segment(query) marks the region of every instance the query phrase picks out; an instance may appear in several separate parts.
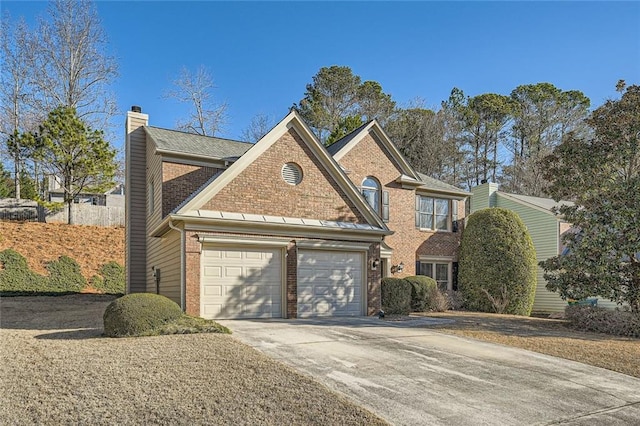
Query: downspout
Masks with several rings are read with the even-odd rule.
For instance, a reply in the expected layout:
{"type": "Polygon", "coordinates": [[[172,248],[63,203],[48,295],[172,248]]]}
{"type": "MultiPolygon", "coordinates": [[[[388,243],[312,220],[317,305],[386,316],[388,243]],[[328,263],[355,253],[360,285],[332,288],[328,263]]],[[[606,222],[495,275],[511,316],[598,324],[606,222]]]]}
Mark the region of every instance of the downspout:
{"type": "Polygon", "coordinates": [[[173,225],[171,218],[168,223],[168,225],[171,229],[179,232],[181,237],[180,238],[181,243],[180,244],[180,279],[181,295],[180,294],[181,301],[181,309],[186,312],[186,300],[185,302],[186,286],[185,273],[186,269],[185,244],[185,236],[184,229],[179,228],[173,225]]]}

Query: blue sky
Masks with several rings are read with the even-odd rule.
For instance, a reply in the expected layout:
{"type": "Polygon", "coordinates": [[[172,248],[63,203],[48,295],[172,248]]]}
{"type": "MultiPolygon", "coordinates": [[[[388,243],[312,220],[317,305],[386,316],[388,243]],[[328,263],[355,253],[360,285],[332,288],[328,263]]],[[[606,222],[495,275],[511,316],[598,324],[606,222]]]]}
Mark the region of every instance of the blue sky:
{"type": "MultiPolygon", "coordinates": [[[[228,104],[229,123],[219,136],[238,138],[253,116],[259,113],[269,114],[278,119],[286,115],[290,106],[300,100],[313,75],[323,66],[347,65],[364,80],[375,80],[402,105],[417,97],[424,99],[427,105],[437,107],[456,86],[471,96],[491,92],[506,94],[520,84],[549,82],[565,90],[582,90],[596,106],[614,95],[617,79],[640,85],[640,3],[634,2],[201,2],[119,2],[103,1],[96,4],[110,41],[110,49],[120,62],[120,76],[113,88],[123,115],[115,119],[116,126],[122,126],[125,112],[132,105],[140,105],[150,116],[150,125],[173,128],[177,119],[185,115],[185,107],[160,97],[182,66],[194,69],[203,64],[212,71],[216,85],[214,97],[228,104]]],[[[13,17],[24,16],[29,23],[46,11],[46,2],[3,1],[1,7],[13,17]]],[[[122,140],[113,140],[116,146],[122,146],[122,140]]]]}

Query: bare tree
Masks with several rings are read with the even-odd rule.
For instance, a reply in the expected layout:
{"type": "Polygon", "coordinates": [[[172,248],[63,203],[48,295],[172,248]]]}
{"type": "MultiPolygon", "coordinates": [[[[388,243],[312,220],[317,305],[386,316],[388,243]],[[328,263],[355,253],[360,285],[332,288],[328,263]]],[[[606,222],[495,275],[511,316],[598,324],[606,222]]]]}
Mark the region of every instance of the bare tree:
{"type": "Polygon", "coordinates": [[[36,122],[29,103],[29,97],[31,93],[30,77],[31,69],[29,64],[33,55],[33,46],[31,34],[24,20],[18,21],[15,25],[11,24],[9,16],[5,15],[2,20],[1,39],[1,50],[3,59],[0,70],[0,131],[8,153],[14,164],[15,197],[19,199],[21,195],[20,187],[21,165],[24,160],[23,155],[23,150],[19,143],[18,135],[22,132],[33,130],[36,122]]]}
{"type": "Polygon", "coordinates": [[[36,52],[32,66],[32,81],[36,90],[36,107],[45,114],[60,106],[75,108],[80,118],[98,128],[107,127],[108,120],[116,113],[116,104],[115,97],[108,89],[117,76],[117,63],[114,57],[107,54],[107,38],[100,21],[95,5],[87,0],[56,0],[50,3],[47,18],[40,19],[36,34],[36,52]]]}
{"type": "Polygon", "coordinates": [[[213,99],[212,92],[215,87],[212,76],[208,69],[202,65],[193,73],[184,66],[178,76],[173,82],[173,88],[165,92],[164,99],[174,99],[180,102],[189,104],[192,108],[189,115],[185,120],[177,122],[177,128],[181,130],[205,136],[213,136],[222,129],[226,121],[226,111],[227,107],[226,103],[216,104],[213,99]]]}
{"type": "Polygon", "coordinates": [[[243,130],[241,137],[244,141],[252,142],[254,143],[261,139],[265,135],[273,128],[276,123],[273,117],[263,113],[258,113],[252,118],[250,123],[248,127],[243,130]]]}

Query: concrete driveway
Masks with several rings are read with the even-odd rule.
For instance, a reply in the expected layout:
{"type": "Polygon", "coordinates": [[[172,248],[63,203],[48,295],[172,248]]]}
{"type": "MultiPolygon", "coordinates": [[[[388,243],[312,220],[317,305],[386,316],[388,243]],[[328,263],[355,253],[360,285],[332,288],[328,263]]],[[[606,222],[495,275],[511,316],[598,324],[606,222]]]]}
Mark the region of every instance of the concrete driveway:
{"type": "Polygon", "coordinates": [[[399,425],[535,425],[561,424],[582,425],[640,425],[640,379],[614,372],[524,350],[442,334],[428,328],[429,321],[440,321],[426,318],[396,323],[370,318],[313,320],[238,320],[221,322],[232,329],[235,337],[267,354],[296,368],[371,410],[392,423],[399,425]]]}

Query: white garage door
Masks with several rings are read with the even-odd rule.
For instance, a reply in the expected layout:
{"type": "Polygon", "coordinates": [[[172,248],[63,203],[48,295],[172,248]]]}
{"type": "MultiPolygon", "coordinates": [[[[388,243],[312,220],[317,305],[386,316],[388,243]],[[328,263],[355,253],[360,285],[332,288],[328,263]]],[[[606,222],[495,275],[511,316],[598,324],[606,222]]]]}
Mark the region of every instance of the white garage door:
{"type": "Polygon", "coordinates": [[[321,316],[356,316],[363,315],[363,297],[362,293],[364,276],[363,265],[364,254],[360,252],[326,251],[313,250],[298,250],[298,282],[297,286],[298,302],[298,317],[321,316]]]}
{"type": "Polygon", "coordinates": [[[248,248],[236,248],[209,246],[205,245],[202,253],[201,264],[201,316],[205,318],[260,318],[281,317],[282,254],[280,249],[248,248]]]}

